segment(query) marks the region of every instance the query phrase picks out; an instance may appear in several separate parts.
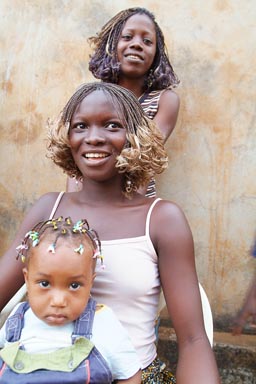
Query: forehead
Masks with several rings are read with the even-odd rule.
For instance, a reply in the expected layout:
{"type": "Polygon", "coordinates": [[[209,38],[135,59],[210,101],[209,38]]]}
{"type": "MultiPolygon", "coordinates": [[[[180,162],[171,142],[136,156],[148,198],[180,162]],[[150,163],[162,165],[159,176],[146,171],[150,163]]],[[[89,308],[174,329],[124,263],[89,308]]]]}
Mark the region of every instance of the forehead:
{"type": "Polygon", "coordinates": [[[88,94],[84,98],[77,106],[73,114],[72,118],[73,120],[77,115],[82,114],[91,115],[96,118],[101,116],[99,115],[104,115],[104,117],[117,117],[122,120],[123,119],[124,109],[121,103],[117,100],[118,94],[116,97],[111,95],[105,91],[100,89],[99,90],[95,90],[88,94]]]}
{"type": "Polygon", "coordinates": [[[154,23],[150,17],[145,14],[136,14],[132,16],[125,22],[123,29],[140,30],[144,32],[145,33],[149,33],[155,35],[156,35],[156,31],[154,23]]]}

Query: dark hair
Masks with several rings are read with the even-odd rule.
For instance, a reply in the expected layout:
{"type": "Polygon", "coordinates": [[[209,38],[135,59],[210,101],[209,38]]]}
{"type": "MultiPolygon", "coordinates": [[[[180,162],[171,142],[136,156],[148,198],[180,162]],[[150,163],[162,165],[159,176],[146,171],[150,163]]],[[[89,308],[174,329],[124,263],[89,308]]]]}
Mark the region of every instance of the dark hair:
{"type": "Polygon", "coordinates": [[[145,91],[154,90],[158,90],[168,88],[174,88],[179,84],[179,80],[174,71],[169,59],[163,33],[155,19],[155,16],[151,12],[144,8],[138,7],[134,7],[122,11],[117,14],[106,23],[98,34],[89,38],[88,40],[94,50],[93,54],[90,56],[89,69],[95,77],[103,81],[113,83],[118,83],[118,79],[120,70],[120,64],[118,61],[116,49],[123,27],[127,20],[132,16],[136,14],[146,15],[151,19],[154,24],[156,33],[156,52],[154,60],[149,72],[148,77],[145,82],[145,91]]]}
{"type": "Polygon", "coordinates": [[[16,248],[17,252],[17,258],[19,258],[24,262],[29,260],[29,253],[30,249],[36,247],[44,239],[51,237],[53,237],[52,243],[49,247],[48,251],[54,253],[59,238],[61,238],[76,241],[78,248],[74,248],[74,252],[82,254],[84,249],[84,244],[91,246],[92,254],[92,258],[102,258],[101,253],[101,243],[96,231],[90,228],[86,219],[82,219],[74,223],[70,217],[67,217],[64,221],[62,215],[61,217],[40,222],[33,227],[25,236],[21,244],[16,248]]]}

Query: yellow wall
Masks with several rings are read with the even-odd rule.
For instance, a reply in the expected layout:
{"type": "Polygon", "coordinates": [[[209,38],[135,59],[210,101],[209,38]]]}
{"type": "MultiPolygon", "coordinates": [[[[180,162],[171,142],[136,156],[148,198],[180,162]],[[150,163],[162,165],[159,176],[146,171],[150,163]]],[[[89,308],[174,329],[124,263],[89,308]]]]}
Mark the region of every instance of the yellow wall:
{"type": "Polygon", "coordinates": [[[0,69],[0,165],[0,232],[1,250],[6,249],[25,212],[43,192],[65,189],[65,176],[45,157],[46,119],[57,114],[77,86],[82,82],[92,80],[87,65],[90,50],[86,39],[93,34],[112,16],[121,9],[137,5],[144,6],[154,12],[158,21],[164,32],[172,63],[182,82],[177,90],[181,99],[181,109],[177,126],[167,146],[170,157],[170,167],[158,180],[159,195],[176,201],[184,209],[193,231],[195,242],[197,266],[200,279],[210,299],[215,318],[227,318],[233,315],[240,306],[255,267],[252,259],[248,253],[255,233],[256,191],[255,177],[256,163],[255,147],[256,91],[255,69],[256,65],[256,4],[254,0],[241,1],[237,0],[186,0],[135,1],[59,0],[0,0],[0,48],[1,52],[0,69]]]}

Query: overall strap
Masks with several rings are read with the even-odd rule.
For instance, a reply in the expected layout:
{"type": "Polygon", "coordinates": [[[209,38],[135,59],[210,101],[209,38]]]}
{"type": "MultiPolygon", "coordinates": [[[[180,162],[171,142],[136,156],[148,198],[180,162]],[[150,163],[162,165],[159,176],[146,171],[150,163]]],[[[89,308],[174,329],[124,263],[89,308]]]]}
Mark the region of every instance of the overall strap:
{"type": "Polygon", "coordinates": [[[149,229],[151,214],[154,207],[157,203],[158,202],[163,199],[159,198],[158,198],[153,201],[153,202],[150,206],[149,210],[147,214],[146,223],[146,227],[145,232],[146,236],[149,236],[149,229]]]}
{"type": "Polygon", "coordinates": [[[63,191],[61,191],[58,196],[53,207],[49,217],[49,221],[50,220],[53,218],[56,211],[63,196],[65,192],[63,191]]]}
{"type": "Polygon", "coordinates": [[[14,342],[20,339],[21,330],[22,330],[24,322],[24,315],[26,311],[29,307],[29,303],[28,302],[24,302],[19,305],[19,306],[13,315],[12,315],[7,319],[5,329],[6,327],[6,340],[9,342],[14,342]]]}
{"type": "Polygon", "coordinates": [[[92,329],[93,323],[96,307],[96,302],[94,299],[90,298],[86,307],[82,314],[79,317],[75,322],[74,326],[74,330],[72,334],[72,343],[74,343],[76,339],[80,336],[86,337],[87,339],[91,339],[92,335],[92,329]]]}

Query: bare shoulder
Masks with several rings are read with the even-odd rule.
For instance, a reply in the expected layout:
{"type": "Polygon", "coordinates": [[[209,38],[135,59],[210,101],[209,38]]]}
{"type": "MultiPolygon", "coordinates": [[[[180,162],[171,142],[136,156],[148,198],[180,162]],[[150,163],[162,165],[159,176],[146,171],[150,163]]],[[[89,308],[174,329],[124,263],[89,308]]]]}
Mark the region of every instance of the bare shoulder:
{"type": "Polygon", "coordinates": [[[167,200],[162,199],[157,202],[157,203],[154,208],[152,215],[152,220],[155,221],[163,220],[167,220],[171,222],[175,222],[178,220],[186,220],[185,215],[183,211],[179,205],[174,202],[167,200]]]}
{"type": "Polygon", "coordinates": [[[173,202],[166,200],[160,200],[153,209],[151,218],[150,229],[150,234],[153,242],[158,243],[158,241],[162,239],[177,240],[181,238],[192,238],[192,235],[188,221],[183,211],[180,206],[173,202]]]}
{"type": "Polygon", "coordinates": [[[39,211],[43,210],[43,216],[49,217],[49,213],[50,214],[55,203],[60,193],[61,192],[50,192],[40,196],[32,208],[33,209],[35,209],[39,211]]]}
{"type": "Polygon", "coordinates": [[[164,105],[168,104],[169,107],[170,105],[173,109],[178,110],[180,105],[180,99],[178,94],[172,90],[170,89],[165,89],[161,94],[159,105],[166,104],[164,105]]]}
{"type": "Polygon", "coordinates": [[[59,192],[51,192],[40,196],[35,202],[28,212],[27,213],[24,219],[23,223],[25,223],[25,226],[32,226],[38,222],[43,221],[48,219],[55,203],[59,195],[59,192]]]}

